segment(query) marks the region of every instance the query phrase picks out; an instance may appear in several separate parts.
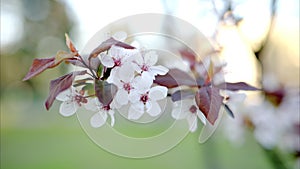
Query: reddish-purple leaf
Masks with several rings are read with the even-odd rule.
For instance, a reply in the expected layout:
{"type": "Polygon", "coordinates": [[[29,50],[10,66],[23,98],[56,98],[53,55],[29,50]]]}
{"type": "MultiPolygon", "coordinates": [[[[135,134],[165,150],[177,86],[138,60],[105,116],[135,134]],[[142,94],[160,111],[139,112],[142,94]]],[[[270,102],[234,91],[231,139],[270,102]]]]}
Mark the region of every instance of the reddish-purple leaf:
{"type": "Polygon", "coordinates": [[[211,123],[213,126],[218,117],[219,111],[221,107],[223,99],[223,98],[219,93],[219,89],[211,86],[206,86],[199,89],[199,90],[196,94],[195,98],[197,105],[202,112],[210,123],[211,123]]]}
{"type": "Polygon", "coordinates": [[[216,86],[217,88],[225,90],[237,91],[238,90],[250,90],[248,91],[255,90],[261,90],[248,84],[244,82],[230,83],[226,82],[221,84],[220,84],[216,86]]]}
{"type": "Polygon", "coordinates": [[[45,70],[49,68],[51,68],[55,66],[55,57],[50,57],[52,58],[40,58],[34,59],[34,60],[31,66],[29,71],[23,79],[23,81],[24,81],[28,80],[37,75],[41,73],[45,70]]]}
{"type": "Polygon", "coordinates": [[[189,98],[193,98],[195,96],[195,92],[191,90],[178,90],[172,94],[171,97],[172,101],[174,102],[185,99],[189,98]]]}
{"type": "Polygon", "coordinates": [[[56,55],[50,58],[40,58],[34,59],[29,71],[23,79],[23,81],[29,80],[30,79],[38,75],[47,69],[55,67],[61,63],[63,61],[71,61],[75,59],[76,61],[76,58],[74,58],[74,54],[63,51],[58,51],[56,55]]]}
{"type": "Polygon", "coordinates": [[[66,44],[71,52],[74,53],[78,54],[77,53],[77,50],[72,41],[69,37],[67,33],[65,33],[66,43],[66,44]]]}
{"type": "Polygon", "coordinates": [[[109,105],[112,101],[117,91],[117,87],[113,84],[107,83],[106,81],[98,80],[96,78],[95,83],[95,89],[96,95],[99,101],[105,106],[109,105]]]}
{"type": "Polygon", "coordinates": [[[193,87],[197,86],[197,84],[196,80],[191,77],[190,75],[183,71],[178,69],[170,69],[168,73],[165,75],[160,75],[156,76],[154,82],[160,85],[170,88],[178,87],[179,86],[184,85],[188,86],[193,87]]]}
{"type": "Polygon", "coordinates": [[[114,45],[122,47],[126,49],[134,49],[134,47],[122,42],[118,41],[113,38],[110,38],[108,39],[100,44],[100,45],[93,50],[89,56],[89,61],[91,57],[92,58],[97,57],[100,53],[110,49],[112,45],[113,46],[114,45]]]}
{"type": "Polygon", "coordinates": [[[46,109],[49,110],[53,103],[57,95],[63,91],[67,89],[71,86],[74,79],[76,75],[82,75],[86,74],[86,71],[75,71],[77,72],[73,72],[60,77],[56,79],[51,81],[50,83],[49,94],[47,99],[45,103],[46,109]]]}
{"type": "Polygon", "coordinates": [[[189,64],[190,68],[193,70],[195,67],[196,61],[197,63],[196,59],[196,55],[192,50],[188,49],[184,49],[179,51],[184,61],[185,59],[189,64]]]}

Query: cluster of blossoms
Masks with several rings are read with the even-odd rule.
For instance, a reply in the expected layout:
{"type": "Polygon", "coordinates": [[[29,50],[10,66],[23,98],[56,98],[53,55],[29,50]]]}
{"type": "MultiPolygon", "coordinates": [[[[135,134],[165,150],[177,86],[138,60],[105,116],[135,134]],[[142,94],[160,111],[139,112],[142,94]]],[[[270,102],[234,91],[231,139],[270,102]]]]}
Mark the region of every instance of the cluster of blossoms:
{"type": "Polygon", "coordinates": [[[210,123],[213,126],[218,118],[220,107],[224,106],[227,111],[233,116],[232,112],[227,104],[228,96],[222,95],[221,91],[228,90],[234,91],[239,90],[257,90],[257,89],[243,82],[233,83],[228,83],[224,81],[215,82],[222,69],[222,65],[215,65],[208,56],[203,62],[198,60],[196,55],[188,50],[182,53],[182,58],[188,62],[190,66],[190,72],[186,72],[175,68],[168,68],[158,63],[158,54],[153,50],[139,49],[124,42],[125,38],[123,33],[118,33],[103,42],[87,56],[82,57],[77,50],[68,36],[66,34],[66,43],[70,51],[60,51],[54,56],[49,58],[35,59],[29,71],[23,80],[27,80],[39,74],[47,69],[55,67],[61,63],[66,62],[84,68],[80,71],[75,71],[51,81],[49,95],[46,101],[45,105],[48,110],[51,107],[55,99],[61,101],[59,112],[64,116],[70,116],[76,113],[78,107],[83,107],[90,111],[95,112],[90,121],[91,126],[96,128],[104,125],[110,115],[110,122],[112,127],[115,122],[114,115],[117,109],[127,106],[129,107],[128,111],[127,118],[131,120],[136,120],[142,117],[146,113],[153,117],[160,115],[163,111],[158,102],[170,96],[173,103],[172,117],[176,119],[187,119],[189,126],[189,131],[194,132],[197,128],[197,118],[204,124],[210,123]],[[118,38],[119,34],[123,36],[122,38],[118,38]]]}
{"type": "Polygon", "coordinates": [[[285,88],[279,88],[275,90],[264,89],[261,95],[257,96],[255,105],[251,104],[236,104],[237,102],[231,104],[232,111],[239,112],[234,120],[227,118],[224,121],[224,131],[229,140],[233,142],[236,146],[242,144],[244,141],[246,131],[250,129],[253,133],[254,137],[263,148],[269,150],[273,150],[278,148],[285,153],[290,153],[294,155],[300,160],[299,156],[300,148],[300,127],[299,106],[300,100],[299,93],[299,89],[285,88]]]}

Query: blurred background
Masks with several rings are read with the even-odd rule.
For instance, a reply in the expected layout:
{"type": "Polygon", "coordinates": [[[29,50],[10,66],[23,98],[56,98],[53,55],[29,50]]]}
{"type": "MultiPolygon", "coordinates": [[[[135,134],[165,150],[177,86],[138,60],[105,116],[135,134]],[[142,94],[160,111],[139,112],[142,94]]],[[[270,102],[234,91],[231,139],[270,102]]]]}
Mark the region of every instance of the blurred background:
{"type": "Polygon", "coordinates": [[[115,0],[104,1],[82,0],[75,1],[68,0],[1,0],[1,115],[1,169],[68,168],[77,169],[90,168],[161,168],[169,169],[194,168],[224,169],[253,168],[300,168],[300,159],[299,75],[299,0],[192,0],[188,1],[178,0],[171,1],[165,0],[140,1],[136,0],[119,1],[115,0]],[[155,157],[143,159],[133,159],[120,157],[105,151],[92,142],[82,129],[76,117],[65,118],[58,114],[58,103],[48,112],[44,107],[44,101],[47,97],[50,80],[62,75],[68,71],[68,65],[62,65],[55,69],[46,71],[39,76],[25,82],[21,82],[34,58],[52,56],[59,50],[67,50],[64,40],[64,33],[67,32],[80,50],[95,33],[103,27],[116,20],[131,15],[141,13],[162,13],[176,16],[190,23],[199,29],[211,42],[215,47],[221,50],[220,56],[228,63],[225,69],[225,79],[230,82],[241,81],[263,88],[263,92],[247,93],[248,97],[244,103],[232,104],[231,108],[236,112],[236,119],[230,119],[225,115],[221,124],[214,135],[204,144],[198,144],[199,131],[190,134],[178,145],[170,151],[155,157]]]}

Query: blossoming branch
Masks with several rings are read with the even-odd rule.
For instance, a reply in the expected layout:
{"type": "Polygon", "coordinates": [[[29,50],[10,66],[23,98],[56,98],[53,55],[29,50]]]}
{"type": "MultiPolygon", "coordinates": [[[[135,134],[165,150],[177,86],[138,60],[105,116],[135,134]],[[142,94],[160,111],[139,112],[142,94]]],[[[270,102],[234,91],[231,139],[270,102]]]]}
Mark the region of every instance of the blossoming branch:
{"type": "Polygon", "coordinates": [[[103,42],[86,57],[82,57],[66,33],[66,41],[69,51],[58,51],[55,56],[48,58],[44,58],[34,59],[29,71],[23,80],[28,80],[38,75],[48,69],[53,68],[64,62],[70,63],[76,66],[83,68],[81,71],[74,71],[53,80],[50,83],[49,95],[45,102],[46,110],[50,109],[55,99],[62,102],[59,111],[62,116],[69,116],[74,115],[79,107],[83,107],[87,110],[95,112],[90,121],[91,126],[96,128],[104,125],[109,115],[111,126],[115,124],[115,119],[114,115],[116,111],[124,106],[129,106],[127,119],[136,120],[142,117],[146,113],[153,117],[160,115],[163,111],[158,102],[159,101],[170,97],[173,103],[172,117],[176,119],[182,119],[186,118],[189,125],[189,131],[194,132],[197,128],[197,118],[205,125],[208,121],[213,126],[219,116],[219,111],[222,105],[233,118],[235,116],[226,103],[230,101],[229,95],[222,94],[224,90],[236,91],[239,90],[259,90],[243,82],[231,83],[223,81],[215,84],[214,80],[222,71],[223,65],[215,65],[208,55],[205,62],[199,61],[195,55],[186,51],[181,53],[182,59],[188,62],[191,71],[186,72],[176,68],[169,68],[158,63],[158,54],[153,50],[148,50],[144,48],[139,49],[131,45],[124,42],[126,38],[122,32],[115,35],[121,35],[124,37],[119,38],[115,36],[109,38],[103,42]]]}

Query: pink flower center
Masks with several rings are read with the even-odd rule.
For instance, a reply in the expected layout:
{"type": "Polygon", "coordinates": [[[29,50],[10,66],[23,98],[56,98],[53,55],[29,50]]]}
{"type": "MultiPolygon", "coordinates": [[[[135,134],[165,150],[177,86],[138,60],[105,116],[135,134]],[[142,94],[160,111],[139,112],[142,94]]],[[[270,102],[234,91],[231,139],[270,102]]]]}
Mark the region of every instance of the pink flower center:
{"type": "Polygon", "coordinates": [[[197,112],[197,107],[194,105],[192,105],[189,110],[190,112],[194,114],[195,113],[197,112]]]}
{"type": "Polygon", "coordinates": [[[142,101],[145,105],[148,100],[149,100],[148,93],[145,94],[144,94],[140,97],[140,101],[142,101]]]}
{"type": "Polygon", "coordinates": [[[141,68],[142,70],[143,71],[148,71],[149,69],[149,67],[148,66],[144,64],[144,66],[143,64],[141,68]]]}
{"type": "Polygon", "coordinates": [[[81,104],[82,103],[87,103],[87,100],[84,96],[80,95],[76,95],[75,94],[74,99],[80,106],[81,104]]]}
{"type": "Polygon", "coordinates": [[[121,66],[122,62],[121,63],[121,59],[117,59],[113,58],[114,62],[114,65],[117,66],[121,66]]]}
{"type": "Polygon", "coordinates": [[[131,92],[130,91],[132,88],[130,84],[131,83],[125,83],[124,82],[123,87],[127,92],[131,92]]]}
{"type": "Polygon", "coordinates": [[[110,106],[111,105],[106,105],[101,108],[106,111],[107,111],[111,109],[110,106]]]}

